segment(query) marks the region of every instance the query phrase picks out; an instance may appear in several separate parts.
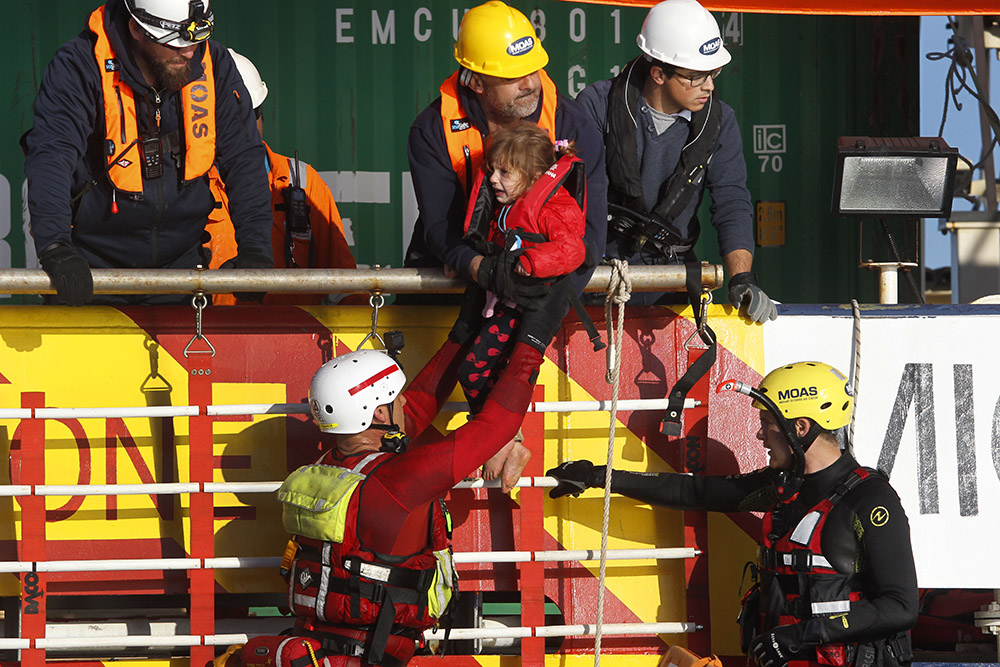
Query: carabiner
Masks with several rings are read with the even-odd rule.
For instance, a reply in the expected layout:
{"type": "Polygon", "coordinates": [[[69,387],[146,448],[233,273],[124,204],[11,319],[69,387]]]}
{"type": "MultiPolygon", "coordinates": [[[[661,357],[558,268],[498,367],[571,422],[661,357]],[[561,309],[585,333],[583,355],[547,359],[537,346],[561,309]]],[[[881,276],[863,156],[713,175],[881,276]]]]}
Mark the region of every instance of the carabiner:
{"type": "Polygon", "coordinates": [[[203,311],[208,302],[205,292],[199,290],[194,295],[192,301],[192,306],[196,310],[195,325],[195,333],[183,350],[183,354],[186,358],[193,354],[209,354],[213,357],[217,354],[214,347],[206,337],[202,334],[202,319],[203,311]],[[208,350],[190,350],[196,340],[202,340],[208,346],[208,350]]]}
{"type": "Polygon", "coordinates": [[[686,351],[690,350],[692,340],[698,335],[706,348],[715,342],[711,334],[707,324],[707,317],[708,307],[712,302],[712,296],[710,291],[704,290],[700,297],[695,320],[697,324],[697,328],[686,340],[683,347],[686,351]]]}
{"type": "Polygon", "coordinates": [[[371,331],[365,337],[357,347],[356,350],[360,350],[369,339],[377,339],[385,350],[386,346],[383,340],[377,331],[378,317],[379,309],[384,306],[384,298],[378,290],[373,290],[370,296],[369,301],[372,308],[371,331]]]}

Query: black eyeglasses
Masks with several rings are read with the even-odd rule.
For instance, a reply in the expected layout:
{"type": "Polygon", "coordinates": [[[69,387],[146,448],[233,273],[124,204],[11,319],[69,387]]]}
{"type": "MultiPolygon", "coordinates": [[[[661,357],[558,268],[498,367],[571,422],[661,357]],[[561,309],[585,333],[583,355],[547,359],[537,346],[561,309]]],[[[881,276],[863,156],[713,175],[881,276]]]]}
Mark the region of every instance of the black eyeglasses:
{"type": "Polygon", "coordinates": [[[691,87],[698,87],[702,85],[711,77],[713,81],[720,76],[722,69],[721,67],[709,72],[702,72],[692,75],[682,74],[675,71],[674,75],[687,81],[691,87]]]}

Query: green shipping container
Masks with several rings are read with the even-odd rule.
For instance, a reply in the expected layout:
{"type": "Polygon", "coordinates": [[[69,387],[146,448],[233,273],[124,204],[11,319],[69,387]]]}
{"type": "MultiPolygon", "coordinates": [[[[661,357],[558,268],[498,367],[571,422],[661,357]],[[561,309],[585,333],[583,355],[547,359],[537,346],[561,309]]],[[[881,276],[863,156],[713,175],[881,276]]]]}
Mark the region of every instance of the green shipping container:
{"type": "MultiPolygon", "coordinates": [[[[721,97],[736,110],[741,127],[752,198],[761,203],[761,241],[755,264],[765,290],[781,302],[876,301],[875,277],[857,268],[860,253],[858,223],[829,214],[837,136],[913,136],[918,128],[918,19],[716,14],[734,58],[717,83],[721,97]]],[[[295,153],[318,169],[334,190],[358,263],[399,266],[417,214],[405,152],[410,122],[437,94],[440,83],[456,68],[451,49],[466,5],[447,1],[410,2],[377,0],[350,2],[307,0],[279,3],[256,0],[218,0],[212,3],[217,26],[214,38],[253,59],[270,90],[264,106],[265,138],[278,153],[295,153]]],[[[17,140],[32,124],[32,102],[48,63],[59,46],[80,31],[95,3],[78,0],[57,0],[58,5],[30,0],[8,7],[9,25],[18,26],[8,38],[0,81],[7,103],[0,108],[0,124],[5,136],[0,153],[0,266],[26,266],[21,210],[24,161],[17,140]]],[[[532,19],[551,58],[547,71],[561,90],[573,97],[588,84],[611,75],[638,52],[634,42],[646,9],[541,0],[536,4],[512,3],[532,19]]],[[[720,261],[705,199],[700,257],[720,261]]],[[[866,222],[864,235],[872,236],[877,228],[866,222]]]]}

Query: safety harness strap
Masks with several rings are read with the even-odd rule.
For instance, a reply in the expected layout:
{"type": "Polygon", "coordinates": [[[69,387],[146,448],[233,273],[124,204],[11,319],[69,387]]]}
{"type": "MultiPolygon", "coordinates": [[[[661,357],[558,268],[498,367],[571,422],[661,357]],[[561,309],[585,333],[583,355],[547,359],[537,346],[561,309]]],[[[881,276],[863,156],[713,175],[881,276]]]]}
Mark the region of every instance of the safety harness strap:
{"type": "Polygon", "coordinates": [[[686,397],[690,390],[713,366],[717,356],[716,334],[707,324],[701,298],[702,291],[701,264],[690,262],[686,264],[686,284],[688,297],[694,311],[697,331],[703,342],[708,346],[706,351],[691,365],[669,393],[667,410],[659,428],[662,434],[676,438],[682,434],[681,417],[686,397]]]}

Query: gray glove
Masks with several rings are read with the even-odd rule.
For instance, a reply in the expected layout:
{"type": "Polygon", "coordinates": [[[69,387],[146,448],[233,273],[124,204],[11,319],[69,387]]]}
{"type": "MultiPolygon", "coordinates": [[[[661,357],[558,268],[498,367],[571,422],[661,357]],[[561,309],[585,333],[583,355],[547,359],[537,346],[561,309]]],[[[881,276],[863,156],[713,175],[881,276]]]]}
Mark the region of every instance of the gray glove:
{"type": "Polygon", "coordinates": [[[775,320],[777,316],[777,310],[775,304],[757,284],[756,276],[750,272],[743,272],[735,275],[730,279],[728,287],[729,291],[729,299],[734,308],[739,310],[745,305],[745,316],[753,322],[762,323],[767,320],[775,320]]]}

